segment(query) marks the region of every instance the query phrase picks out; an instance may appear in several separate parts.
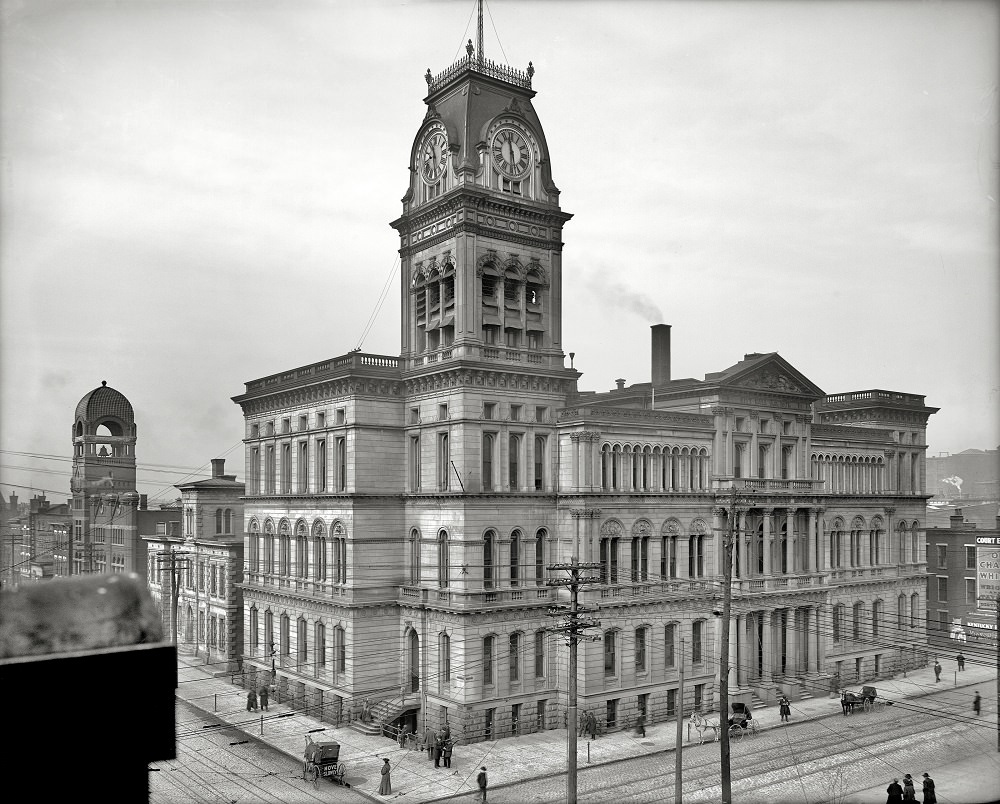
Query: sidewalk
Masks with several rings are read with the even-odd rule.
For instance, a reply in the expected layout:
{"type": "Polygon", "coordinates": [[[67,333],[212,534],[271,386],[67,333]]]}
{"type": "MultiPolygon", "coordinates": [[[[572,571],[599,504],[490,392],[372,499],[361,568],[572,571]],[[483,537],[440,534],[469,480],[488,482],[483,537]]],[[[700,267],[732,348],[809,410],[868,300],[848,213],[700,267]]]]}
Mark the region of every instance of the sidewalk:
{"type": "MultiPolygon", "coordinates": [[[[425,752],[402,748],[386,737],[359,733],[345,725],[337,728],[282,704],[271,703],[268,712],[246,712],[246,690],[230,683],[229,676],[214,677],[196,657],[179,654],[178,698],[288,755],[301,763],[307,734],[317,729],[314,740],[333,739],[341,743],[341,757],[347,768],[345,779],[355,791],[377,802],[388,798],[376,795],[383,757],[391,759],[393,798],[402,794],[411,802],[435,801],[474,792],[479,766],[487,765],[491,790],[531,778],[554,776],[566,772],[566,729],[560,729],[455,747],[451,769],[435,768],[425,752]]],[[[637,738],[632,731],[612,732],[591,742],[581,737],[578,744],[579,767],[625,761],[638,755],[673,750],[676,746],[676,721],[646,725],[646,738],[637,738]]],[[[996,683],[996,668],[976,664],[957,674],[950,667],[936,684],[931,666],[908,672],[907,676],[874,682],[880,695],[890,700],[912,699],[943,690],[978,686],[986,698],[996,683]]],[[[841,713],[837,697],[817,697],[792,703],[791,723],[841,713]]],[[[764,730],[781,726],[776,704],[753,712],[764,730]]],[[[698,735],[684,722],[683,745],[698,745],[698,735]]],[[[855,794],[848,801],[876,800],[855,794]]],[[[971,690],[967,692],[971,708],[971,690]]]]}

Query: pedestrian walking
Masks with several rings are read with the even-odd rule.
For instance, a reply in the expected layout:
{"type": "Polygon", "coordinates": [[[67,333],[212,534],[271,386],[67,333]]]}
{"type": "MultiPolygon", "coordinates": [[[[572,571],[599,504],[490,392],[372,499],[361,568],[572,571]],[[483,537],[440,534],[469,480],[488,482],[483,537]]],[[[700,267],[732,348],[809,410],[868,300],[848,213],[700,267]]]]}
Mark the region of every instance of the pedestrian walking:
{"type": "Polygon", "coordinates": [[[936,683],[940,681],[941,666],[937,660],[935,660],[934,668],[935,680],[936,683]]]}
{"type": "Polygon", "coordinates": [[[926,771],[923,775],[923,804],[937,804],[935,788],[935,783],[926,771]]]}
{"type": "Polygon", "coordinates": [[[254,711],[258,709],[258,703],[256,693],[252,690],[248,692],[247,699],[247,711],[254,711]]]}
{"type": "Polygon", "coordinates": [[[956,658],[957,666],[959,671],[964,671],[965,667],[965,658],[963,654],[959,652],[956,658]]]}
{"type": "Polygon", "coordinates": [[[429,760],[434,760],[434,752],[436,741],[436,734],[429,726],[425,731],[425,746],[427,750],[429,760]]]}
{"type": "Polygon", "coordinates": [[[378,794],[383,796],[392,794],[390,774],[390,762],[389,758],[384,758],[384,763],[381,769],[381,780],[378,790],[378,794]]]}
{"type": "Polygon", "coordinates": [[[980,695],[977,690],[974,696],[973,705],[974,712],[977,716],[980,715],[981,709],[981,699],[980,695]]]}
{"type": "Polygon", "coordinates": [[[406,746],[407,737],[410,731],[410,726],[407,724],[403,724],[400,729],[398,739],[399,744],[401,748],[405,748],[406,746]]]}
{"type": "Polygon", "coordinates": [[[902,804],[903,798],[903,788],[899,783],[898,778],[894,778],[887,788],[887,804],[902,804]]]}
{"type": "Polygon", "coordinates": [[[586,718],[587,716],[587,728],[590,733],[592,740],[596,740],[597,723],[596,717],[592,712],[588,712],[586,718]]]}
{"type": "Polygon", "coordinates": [[[487,785],[488,783],[486,770],[486,766],[481,766],[480,772],[477,776],[477,782],[479,790],[480,798],[479,800],[481,804],[486,804],[487,798],[487,785]]]}
{"type": "Polygon", "coordinates": [[[637,715],[635,726],[635,731],[637,736],[646,737],[645,726],[645,717],[641,713],[637,715]]]}
{"type": "Polygon", "coordinates": [[[269,701],[269,695],[268,688],[265,686],[260,689],[259,696],[260,702],[260,706],[263,711],[268,711],[269,701]]]}
{"type": "Polygon", "coordinates": [[[440,762],[442,755],[442,741],[440,733],[437,733],[434,738],[434,747],[433,752],[434,766],[439,769],[440,766],[440,762]]]}
{"type": "Polygon", "coordinates": [[[442,748],[442,755],[443,763],[445,768],[451,768],[451,763],[453,748],[453,744],[450,740],[445,742],[442,748]]]}
{"type": "Polygon", "coordinates": [[[903,802],[911,801],[916,802],[915,790],[913,780],[911,775],[907,773],[904,777],[903,782],[903,802]]]}
{"type": "Polygon", "coordinates": [[[790,703],[786,696],[782,696],[779,701],[779,711],[781,722],[788,722],[790,714],[790,703]]]}

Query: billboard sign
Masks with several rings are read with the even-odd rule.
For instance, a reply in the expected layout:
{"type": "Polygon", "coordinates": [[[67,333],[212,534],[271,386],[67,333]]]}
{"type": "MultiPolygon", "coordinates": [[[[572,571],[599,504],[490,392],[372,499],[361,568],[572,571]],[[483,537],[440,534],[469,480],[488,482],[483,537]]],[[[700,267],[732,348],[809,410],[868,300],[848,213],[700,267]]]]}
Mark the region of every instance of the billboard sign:
{"type": "Polygon", "coordinates": [[[1000,596],[1000,537],[988,536],[976,536],[976,554],[977,566],[976,584],[977,610],[996,613],[998,596],[1000,596]]]}

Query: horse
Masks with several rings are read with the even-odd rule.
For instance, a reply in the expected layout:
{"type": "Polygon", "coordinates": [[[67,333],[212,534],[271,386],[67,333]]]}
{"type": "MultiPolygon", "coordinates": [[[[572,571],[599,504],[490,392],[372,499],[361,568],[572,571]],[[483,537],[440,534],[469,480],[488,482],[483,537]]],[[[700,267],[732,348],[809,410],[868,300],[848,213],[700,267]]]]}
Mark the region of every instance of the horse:
{"type": "Polygon", "coordinates": [[[714,741],[719,741],[721,732],[721,726],[719,721],[711,721],[706,718],[699,712],[694,712],[690,718],[690,724],[697,730],[699,737],[699,745],[703,744],[705,732],[711,729],[714,733],[714,741]]]}

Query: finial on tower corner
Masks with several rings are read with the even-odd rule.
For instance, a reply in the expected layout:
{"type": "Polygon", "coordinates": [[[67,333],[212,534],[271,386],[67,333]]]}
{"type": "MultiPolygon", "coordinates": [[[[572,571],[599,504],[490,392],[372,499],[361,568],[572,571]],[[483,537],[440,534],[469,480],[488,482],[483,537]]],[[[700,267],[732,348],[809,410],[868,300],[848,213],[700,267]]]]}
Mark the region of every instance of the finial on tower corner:
{"type": "Polygon", "coordinates": [[[432,82],[432,74],[429,68],[427,68],[427,70],[424,77],[425,77],[426,83],[430,86],[432,82]]]}
{"type": "Polygon", "coordinates": [[[527,75],[530,80],[533,77],[535,70],[531,61],[530,60],[527,69],[527,75]]]}

